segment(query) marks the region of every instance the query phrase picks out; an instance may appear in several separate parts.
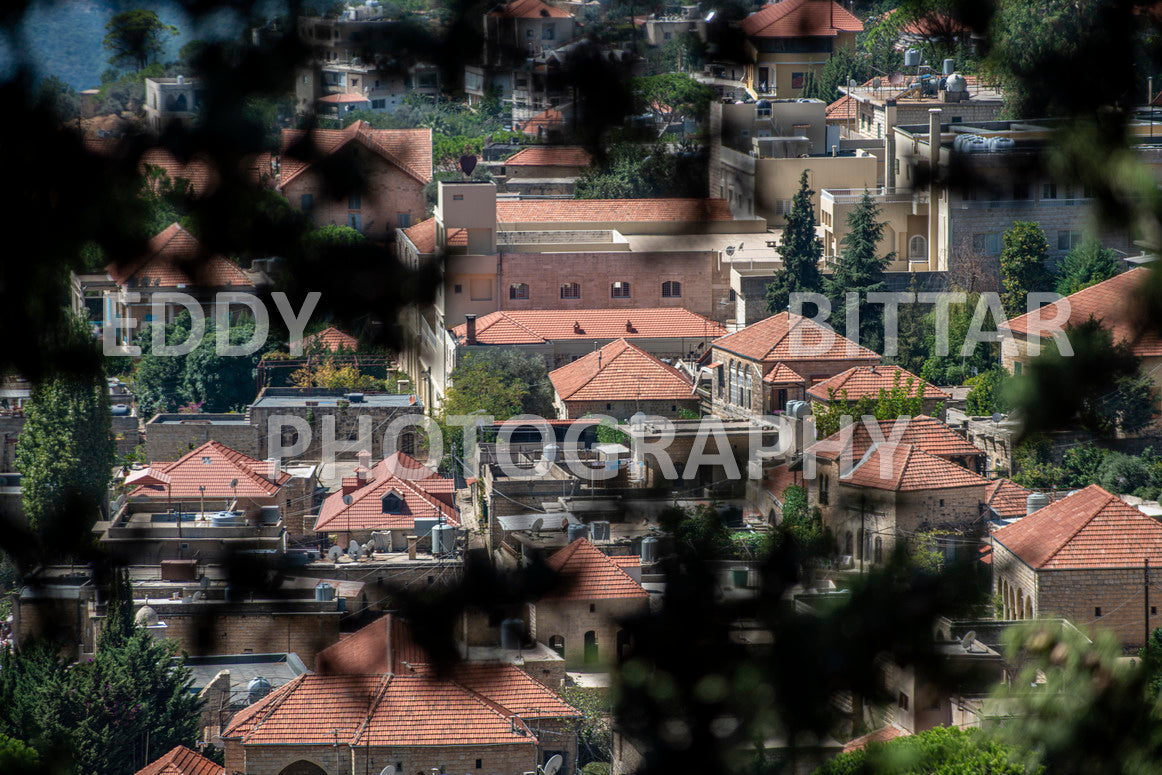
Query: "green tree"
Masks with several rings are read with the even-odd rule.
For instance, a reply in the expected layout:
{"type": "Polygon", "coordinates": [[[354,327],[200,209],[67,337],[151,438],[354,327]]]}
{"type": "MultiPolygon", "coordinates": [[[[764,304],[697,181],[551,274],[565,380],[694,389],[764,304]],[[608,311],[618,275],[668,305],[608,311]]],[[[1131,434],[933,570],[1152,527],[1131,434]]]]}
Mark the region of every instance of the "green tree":
{"type": "MultiPolygon", "coordinates": [[[[67,536],[79,542],[107,506],[107,488],[115,461],[115,448],[111,425],[111,409],[106,382],[99,368],[95,374],[85,376],[66,374],[48,375],[33,386],[15,459],[16,467],[22,474],[22,503],[29,525],[47,537],[67,536]]],[[[98,361],[99,355],[83,321],[75,319],[69,334],[98,361]]]]}
{"type": "Polygon", "coordinates": [[[578,686],[565,686],[560,692],[562,698],[582,714],[578,735],[578,765],[583,767],[595,762],[610,762],[613,752],[612,709],[612,699],[608,688],[590,688],[578,686]]]}
{"type": "Polygon", "coordinates": [[[810,555],[820,555],[826,552],[830,543],[823,526],[820,508],[809,505],[805,488],[797,485],[791,485],[783,491],[782,519],[780,525],[791,538],[810,555]]]}
{"type": "Polygon", "coordinates": [[[1032,291],[1042,291],[1050,288],[1052,277],[1046,266],[1048,255],[1048,242],[1039,224],[1031,221],[1015,221],[1002,238],[1003,244],[1000,259],[1002,286],[1002,304],[1007,315],[1011,317],[1026,313],[1026,295],[1032,291]]]}
{"type": "Polygon", "coordinates": [[[919,373],[924,379],[938,385],[963,385],[969,377],[992,369],[999,358],[999,343],[974,342],[972,352],[966,356],[962,354],[962,346],[967,340],[967,335],[971,327],[973,315],[980,299],[980,294],[971,293],[966,295],[966,302],[950,304],[948,310],[948,353],[944,355],[937,354],[936,330],[937,326],[937,311],[935,307],[925,314],[925,350],[927,354],[919,373]]]}
{"type": "Polygon", "coordinates": [[[683,197],[704,196],[706,181],[705,157],[701,154],[674,151],[664,144],[618,143],[611,148],[604,163],[585,169],[576,185],[574,198],[585,199],[683,197]]]}
{"type": "Polygon", "coordinates": [[[701,504],[695,507],[685,508],[675,506],[664,509],[658,516],[658,524],[676,540],[699,551],[707,556],[726,552],[731,544],[731,535],[717,507],[710,504],[701,504]]]}
{"type": "Polygon", "coordinates": [[[861,84],[874,74],[869,59],[866,53],[855,46],[838,46],[817,74],[810,74],[803,91],[803,97],[816,98],[828,103],[832,102],[842,96],[839,87],[846,87],[851,79],[861,84]]]}
{"type": "Polygon", "coordinates": [[[122,646],[133,634],[135,626],[132,592],[126,569],[114,569],[107,593],[105,619],[102,625],[98,642],[100,648],[114,648],[122,646]]]}
{"type": "MultiPolygon", "coordinates": [[[[876,396],[865,396],[852,402],[847,399],[847,390],[831,391],[827,404],[813,403],[813,411],[818,437],[823,438],[840,431],[843,416],[847,416],[857,421],[860,417],[873,416],[878,420],[894,420],[900,417],[914,417],[924,413],[924,382],[897,373],[891,388],[881,389],[876,396]]],[[[943,407],[938,405],[933,412],[938,415],[943,407]]]]}
{"type": "Polygon", "coordinates": [[[75,89],[60,78],[51,75],[44,78],[40,83],[38,91],[40,101],[52,110],[63,120],[69,120],[76,119],[80,113],[80,102],[79,97],[75,89]]]}
{"type": "Polygon", "coordinates": [[[4,735],[0,735],[0,770],[9,775],[31,775],[42,773],[46,770],[41,763],[40,758],[35,750],[21,741],[4,735]]]}
{"type": "MultiPolygon", "coordinates": [[[[256,394],[257,365],[263,348],[250,355],[236,355],[218,354],[217,325],[211,320],[207,320],[205,336],[184,359],[181,384],[178,394],[182,402],[201,403],[205,411],[219,412],[240,410],[254,399],[256,394]]],[[[227,338],[230,345],[237,346],[249,341],[255,329],[252,320],[244,319],[230,327],[227,338]]]]}
{"type": "Polygon", "coordinates": [[[1069,295],[1115,276],[1121,271],[1122,265],[1114,251],[1103,248],[1099,242],[1091,238],[1070,249],[1058,267],[1057,294],[1069,295]]]}
{"type": "Polygon", "coordinates": [[[134,393],[139,406],[146,414],[170,411],[181,403],[181,390],[187,355],[164,356],[153,352],[152,338],[155,327],[163,331],[164,341],[167,345],[176,345],[185,341],[189,334],[191,325],[189,313],[183,312],[174,322],[166,325],[158,321],[142,328],[135,341],[142,353],[134,374],[134,393]]]}
{"type": "Polygon", "coordinates": [[[705,119],[709,106],[715,95],[712,88],[697,81],[686,73],[668,72],[663,74],[637,77],[630,84],[635,97],[642,105],[643,109],[657,113],[662,119],[662,134],[666,131],[672,123],[680,117],[688,117],[700,122],[705,119]]]}
{"type": "Polygon", "coordinates": [[[500,421],[522,413],[545,417],[553,416],[553,392],[542,357],[505,349],[500,351],[470,352],[460,359],[451,376],[452,385],[446,393],[443,411],[446,416],[481,413],[493,416],[500,421]]]}
{"type": "Polygon", "coordinates": [[[136,9],[119,13],[113,16],[106,25],[106,34],[103,41],[104,47],[110,51],[109,63],[115,67],[132,67],[137,70],[141,70],[163,53],[165,39],[179,34],[176,27],[162,23],[156,12],[150,10],[136,9]]]}
{"type": "Polygon", "coordinates": [[[769,311],[774,314],[787,309],[791,294],[811,292],[818,293],[823,290],[823,283],[819,268],[819,262],[823,254],[822,243],[816,232],[816,222],[812,198],[815,192],[809,188],[808,170],[801,172],[799,191],[793,197],[791,210],[788,216],[777,248],[783,263],[766,289],[766,300],[769,311]]]}
{"type": "Polygon", "coordinates": [[[966,384],[971,387],[966,399],[966,410],[968,414],[981,416],[986,415],[991,415],[996,412],[1004,413],[1010,408],[1005,396],[1004,385],[1009,376],[1003,368],[993,368],[978,375],[967,379],[966,384]]]}
{"type": "Polygon", "coordinates": [[[815,775],[859,775],[865,773],[890,773],[894,775],[968,775],[972,773],[983,775],[1035,775],[1044,771],[1036,765],[1027,765],[1017,760],[1018,748],[994,738],[980,728],[936,727],[916,735],[898,738],[887,742],[872,742],[866,748],[838,755],[816,771],[815,775]]]}
{"type": "Polygon", "coordinates": [[[824,281],[825,291],[832,303],[831,320],[846,322],[848,293],[858,293],[859,326],[857,331],[846,331],[847,336],[874,350],[882,350],[883,339],[881,322],[871,313],[879,307],[867,301],[868,294],[881,291],[886,287],[883,280],[883,271],[894,257],[894,251],[881,256],[877,254],[886,224],[878,220],[881,211],[866,191],[862,198],[847,215],[847,232],[843,238],[841,251],[834,273],[824,281]]]}

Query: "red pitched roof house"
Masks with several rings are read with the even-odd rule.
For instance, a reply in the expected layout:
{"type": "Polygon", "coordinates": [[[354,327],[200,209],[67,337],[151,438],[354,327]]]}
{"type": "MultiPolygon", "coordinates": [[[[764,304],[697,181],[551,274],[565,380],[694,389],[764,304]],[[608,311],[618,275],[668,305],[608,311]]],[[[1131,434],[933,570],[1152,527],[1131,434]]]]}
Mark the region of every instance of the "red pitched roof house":
{"type": "Polygon", "coordinates": [[[617,621],[642,613],[648,609],[649,595],[639,582],[628,574],[622,564],[612,559],[586,538],[580,538],[555,552],[547,561],[548,567],[560,576],[560,585],[553,591],[529,605],[534,639],[548,644],[564,657],[568,667],[614,663],[626,653],[629,644],[617,621]]]}
{"type": "Polygon", "coordinates": [[[1063,617],[1090,628],[1113,630],[1127,649],[1143,646],[1142,631],[1144,624],[1151,630],[1157,625],[1155,607],[1149,610],[1150,622],[1144,622],[1143,577],[1145,562],[1156,568],[1162,561],[1162,523],[1096,485],[1091,485],[993,532],[993,593],[1001,598],[1005,619],[1027,619],[1037,617],[1063,617]]]}
{"type": "Polygon", "coordinates": [[[640,411],[652,416],[678,417],[680,410],[697,412],[700,400],[694,393],[690,380],[674,367],[621,338],[571,363],[550,372],[549,377],[554,387],[558,418],[578,418],[590,413],[601,413],[623,420],[640,411]]]}
{"type": "Polygon", "coordinates": [[[165,754],[139,770],[135,775],[225,775],[225,770],[221,765],[182,745],[178,745],[165,754]]]}
{"type": "Polygon", "coordinates": [[[985,497],[985,504],[991,512],[995,519],[1008,520],[1018,519],[1026,516],[1028,508],[1028,497],[1033,491],[1023,487],[1008,479],[1003,478],[993,481],[986,490],[985,497]]]}
{"type": "Polygon", "coordinates": [[[359,119],[344,129],[283,130],[280,155],[258,163],[260,173],[295,206],[310,213],[316,225],[350,226],[375,239],[387,241],[397,228],[406,228],[423,219],[426,209],[423,188],[432,178],[432,142],[430,129],[380,130],[359,119]],[[335,198],[327,193],[315,171],[314,161],[333,156],[357,166],[366,179],[366,189],[335,198]]]}
{"type": "Polygon", "coordinates": [[[809,399],[823,403],[834,401],[856,402],[864,398],[875,398],[896,388],[904,388],[909,396],[921,395],[923,399],[923,413],[930,415],[942,415],[945,402],[951,400],[951,395],[899,366],[874,364],[869,366],[857,366],[842,372],[828,379],[814,384],[806,392],[809,399]]]}
{"type": "Polygon", "coordinates": [[[359,343],[357,338],[333,326],[329,326],[321,331],[304,337],[304,351],[308,352],[317,349],[333,352],[348,351],[353,353],[359,349],[359,343]]]}
{"type": "Polygon", "coordinates": [[[246,766],[251,758],[269,763],[274,774],[297,762],[331,762],[337,741],[377,772],[392,764],[398,772],[428,771],[432,766],[445,766],[450,771],[478,771],[497,774],[532,770],[553,751],[563,752],[568,767],[576,762],[576,710],[520,669],[508,663],[466,663],[439,675],[424,651],[414,644],[403,621],[389,614],[318,654],[319,673],[302,675],[237,714],[224,731],[227,770],[245,772],[256,771],[246,766]]]}
{"type": "Polygon", "coordinates": [[[344,478],[339,491],[331,494],[324,502],[314,528],[318,533],[339,533],[343,545],[353,537],[362,542],[368,539],[372,531],[390,531],[393,549],[407,549],[406,536],[414,533],[417,519],[441,519],[454,526],[460,525],[459,511],[455,504],[453,479],[441,476],[403,452],[396,452],[369,471],[361,466],[353,477],[344,478]],[[349,496],[351,503],[344,503],[349,496]]]}
{"type": "Polygon", "coordinates": [[[800,400],[808,387],[855,366],[871,366],[879,363],[880,356],[807,318],[784,311],[714,341],[711,347],[711,368],[713,372],[712,400],[716,410],[728,416],[743,414],[770,414],[784,410],[788,400],[800,400]]]}
{"type": "Polygon", "coordinates": [[[537,175],[544,175],[544,168],[568,168],[578,172],[583,168],[590,166],[592,159],[591,154],[581,146],[537,145],[521,149],[504,161],[504,167],[537,168],[537,175]]]}
{"type": "Polygon", "coordinates": [[[835,0],[784,0],[769,4],[744,19],[741,25],[753,63],[748,72],[748,83],[753,93],[784,98],[800,96],[810,74],[818,75],[836,48],[855,45],[855,34],[863,30],[863,24],[835,0]]]}
{"type": "Polygon", "coordinates": [[[837,479],[833,467],[820,466],[816,481],[807,483],[810,502],[821,507],[824,523],[837,537],[840,553],[859,561],[878,563],[886,559],[895,543],[921,532],[933,530],[972,535],[983,531],[982,505],[988,481],[976,473],[946,459],[926,452],[913,443],[877,443],[870,446],[849,470],[840,467],[837,479]]]}

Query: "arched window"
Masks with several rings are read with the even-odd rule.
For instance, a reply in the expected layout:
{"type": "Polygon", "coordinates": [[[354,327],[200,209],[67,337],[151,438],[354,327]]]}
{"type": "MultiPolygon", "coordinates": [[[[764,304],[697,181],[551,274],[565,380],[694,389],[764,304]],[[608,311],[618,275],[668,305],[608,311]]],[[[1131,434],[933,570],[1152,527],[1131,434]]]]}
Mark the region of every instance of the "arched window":
{"type": "Polygon", "coordinates": [[[882,554],[883,546],[881,537],[876,537],[874,541],[874,562],[878,563],[882,562],[882,554]]]}
{"type": "Polygon", "coordinates": [[[581,288],[579,283],[573,282],[563,283],[560,289],[560,299],[581,299],[581,288]]]}
{"type": "Polygon", "coordinates": [[[611,283],[611,298],[630,298],[631,294],[630,283],[622,281],[611,283]]]}
{"type": "Polygon", "coordinates": [[[595,664],[598,660],[598,654],[597,633],[593,629],[584,633],[584,662],[587,664],[595,664]]]}
{"type": "Polygon", "coordinates": [[[682,296],[681,289],[681,282],[677,281],[667,281],[662,283],[662,298],[679,298],[682,296]]]}
{"type": "Polygon", "coordinates": [[[852,532],[848,531],[845,536],[845,541],[843,554],[849,556],[853,555],[854,542],[852,532]]]}
{"type": "Polygon", "coordinates": [[[550,637],[548,645],[558,654],[563,657],[564,655],[564,650],[565,642],[563,636],[559,635],[554,635],[550,637]]]}
{"type": "Polygon", "coordinates": [[[529,299],[529,286],[525,283],[512,283],[509,288],[509,298],[515,300],[525,300],[529,299]]]}
{"type": "Polygon", "coordinates": [[[913,235],[909,240],[909,259],[927,259],[927,245],[926,238],[922,235],[913,235]]]}
{"type": "Polygon", "coordinates": [[[318,765],[312,762],[305,760],[299,760],[287,766],[281,770],[280,775],[326,775],[326,771],[318,765]]]}

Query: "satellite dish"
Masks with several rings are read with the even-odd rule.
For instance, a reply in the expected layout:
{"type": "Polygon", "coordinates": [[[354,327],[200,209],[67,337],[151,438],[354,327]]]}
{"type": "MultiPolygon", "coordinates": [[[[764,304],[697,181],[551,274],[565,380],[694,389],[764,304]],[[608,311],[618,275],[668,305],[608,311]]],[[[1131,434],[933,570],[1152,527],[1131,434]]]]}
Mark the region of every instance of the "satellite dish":
{"type": "Polygon", "coordinates": [[[563,763],[562,755],[556,754],[549,758],[549,759],[542,768],[543,775],[555,775],[560,769],[563,763]]]}
{"type": "Polygon", "coordinates": [[[351,505],[353,501],[353,496],[349,494],[345,494],[347,495],[342,496],[342,502],[346,505],[351,505]]]}
{"type": "Polygon", "coordinates": [[[725,249],[726,254],[729,256],[733,256],[736,252],[736,248],[732,245],[728,245],[725,249]]]}
{"type": "Polygon", "coordinates": [[[233,479],[232,479],[229,485],[232,489],[237,487],[238,483],[238,479],[237,478],[233,479]]]}
{"type": "Polygon", "coordinates": [[[539,517],[534,520],[531,526],[531,532],[535,533],[539,532],[543,527],[544,519],[539,517]]]}
{"type": "Polygon", "coordinates": [[[342,554],[342,548],[336,545],[331,547],[328,551],[328,555],[329,559],[333,562],[337,562],[342,554]]]}
{"type": "Polygon", "coordinates": [[[470,154],[459,157],[459,164],[462,171],[466,176],[470,176],[474,170],[477,164],[477,156],[470,154]]]}
{"type": "Polygon", "coordinates": [[[976,635],[975,631],[969,630],[960,641],[961,646],[965,651],[970,652],[976,639],[976,635]]]}
{"type": "Polygon", "coordinates": [[[563,517],[561,521],[561,525],[560,529],[563,531],[567,530],[569,525],[569,521],[567,517],[563,517]]]}
{"type": "Polygon", "coordinates": [[[347,553],[352,557],[357,557],[359,554],[361,548],[359,544],[356,540],[352,539],[349,544],[347,553]]]}
{"type": "Polygon", "coordinates": [[[999,423],[1003,419],[1004,415],[998,412],[994,412],[991,417],[992,423],[999,423]]]}
{"type": "Polygon", "coordinates": [[[397,771],[394,764],[390,764],[381,769],[380,775],[396,775],[397,771]]]}

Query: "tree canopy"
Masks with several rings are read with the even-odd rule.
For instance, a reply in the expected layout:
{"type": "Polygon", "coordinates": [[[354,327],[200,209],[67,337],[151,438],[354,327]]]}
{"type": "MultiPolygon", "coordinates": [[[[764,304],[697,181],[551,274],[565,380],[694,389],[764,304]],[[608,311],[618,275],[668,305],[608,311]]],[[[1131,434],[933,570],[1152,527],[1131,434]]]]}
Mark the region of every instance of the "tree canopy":
{"type": "Polygon", "coordinates": [[[499,421],[522,413],[545,417],[555,416],[553,409],[553,389],[542,357],[508,349],[498,351],[470,352],[461,357],[451,375],[452,384],[446,392],[443,411],[446,416],[480,413],[493,416],[499,421]]]}
{"type": "Polygon", "coordinates": [[[141,70],[161,55],[164,50],[164,41],[169,37],[177,35],[178,31],[176,27],[162,23],[156,12],[142,9],[135,9],[115,14],[106,25],[106,33],[103,43],[104,47],[110,51],[109,63],[115,67],[132,67],[137,70],[141,70]]]}
{"type": "Polygon", "coordinates": [[[832,306],[831,317],[837,326],[845,323],[849,308],[847,294],[852,293],[858,294],[856,302],[859,318],[858,328],[854,331],[845,331],[846,336],[873,350],[882,351],[883,339],[882,316],[875,314],[880,308],[868,301],[868,294],[885,290],[883,271],[895,256],[894,250],[880,256],[878,252],[884,234],[885,224],[878,220],[881,211],[866,191],[862,198],[847,215],[847,231],[842,240],[842,247],[833,272],[823,283],[832,306]]]}
{"type": "Polygon", "coordinates": [[[1048,290],[1052,285],[1052,277],[1046,264],[1048,256],[1048,243],[1042,229],[1038,223],[1030,221],[1015,221],[1002,237],[1003,246],[1000,257],[1002,288],[1002,304],[1007,315],[1011,317],[1026,313],[1026,297],[1029,292],[1048,290]]]}

